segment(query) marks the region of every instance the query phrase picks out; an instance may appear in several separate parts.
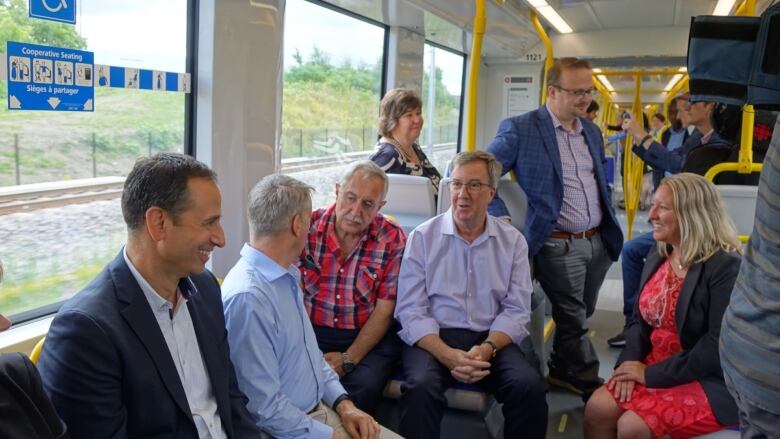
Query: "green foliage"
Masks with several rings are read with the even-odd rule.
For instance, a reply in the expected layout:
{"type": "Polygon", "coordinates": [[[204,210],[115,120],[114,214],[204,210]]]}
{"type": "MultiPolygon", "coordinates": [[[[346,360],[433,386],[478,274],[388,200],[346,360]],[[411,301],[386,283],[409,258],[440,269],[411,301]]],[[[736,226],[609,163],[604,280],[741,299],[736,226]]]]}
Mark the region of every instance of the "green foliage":
{"type": "Polygon", "coordinates": [[[138,90],[96,88],[95,93],[95,111],[91,113],[32,111],[11,111],[0,105],[0,187],[15,184],[15,171],[14,134],[18,139],[21,183],[30,183],[92,177],[93,139],[98,176],[113,175],[126,175],[136,158],[148,155],[151,148],[152,153],[163,151],[183,151],[184,119],[184,95],[180,93],[156,92],[138,90]]]}
{"type": "MultiPolygon", "coordinates": [[[[339,152],[371,150],[376,140],[376,127],[381,89],[382,67],[381,59],[372,65],[344,61],[339,66],[332,62],[328,54],[315,47],[309,59],[305,59],[297,49],[293,56],[295,64],[286,69],[284,75],[282,131],[283,157],[333,155],[333,146],[341,145],[339,152]]],[[[435,77],[436,97],[436,108],[435,117],[437,125],[457,125],[459,110],[459,97],[450,94],[443,83],[441,70],[437,68],[435,77]]],[[[428,77],[424,74],[422,96],[425,108],[427,104],[428,77]]]]}

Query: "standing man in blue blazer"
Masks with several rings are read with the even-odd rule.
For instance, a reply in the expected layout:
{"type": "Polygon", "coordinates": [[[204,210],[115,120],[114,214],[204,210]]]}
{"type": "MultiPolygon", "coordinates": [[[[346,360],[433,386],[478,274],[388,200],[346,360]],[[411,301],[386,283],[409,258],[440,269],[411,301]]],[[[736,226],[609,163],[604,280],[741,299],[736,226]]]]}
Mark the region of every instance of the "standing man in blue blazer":
{"type": "MultiPolygon", "coordinates": [[[[588,335],[587,319],[594,313],[599,289],[612,262],[617,260],[622,247],[623,237],[611,203],[611,194],[606,181],[606,162],[601,134],[597,126],[585,118],[586,111],[593,98],[594,91],[591,67],[588,61],[574,58],[562,58],[556,60],[546,76],[548,101],[537,110],[503,120],[494,139],[487,148],[502,164],[504,174],[511,170],[529,199],[524,232],[528,244],[534,272],[552,304],[552,314],[556,327],[549,367],[548,382],[579,394],[586,400],[603,382],[598,376],[599,360],[588,335]]],[[[497,193],[489,207],[490,215],[509,218],[506,206],[497,193]]]]}
{"type": "Polygon", "coordinates": [[[257,438],[260,434],[246,408],[247,399],[238,387],[235,372],[230,359],[219,285],[216,278],[204,268],[213,248],[224,246],[224,233],[221,227],[221,197],[213,171],[191,157],[182,154],[164,153],[137,161],[125,182],[121,205],[128,232],[127,244],[93,281],[62,306],[52,322],[38,366],[47,392],[73,438],[257,438]]]}

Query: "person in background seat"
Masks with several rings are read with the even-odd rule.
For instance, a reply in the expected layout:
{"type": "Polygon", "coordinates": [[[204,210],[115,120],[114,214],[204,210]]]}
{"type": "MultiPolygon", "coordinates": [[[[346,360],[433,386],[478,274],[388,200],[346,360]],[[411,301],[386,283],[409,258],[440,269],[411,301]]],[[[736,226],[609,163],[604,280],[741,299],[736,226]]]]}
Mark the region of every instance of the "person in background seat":
{"type": "Polygon", "coordinates": [[[513,226],[487,214],[487,206],[494,195],[502,167],[491,154],[479,151],[457,154],[452,162],[451,207],[448,211],[420,225],[411,233],[402,263],[399,281],[398,304],[395,315],[402,327],[399,334],[405,343],[402,356],[404,378],[401,387],[399,432],[405,437],[424,439],[439,438],[441,421],[446,403],[444,393],[453,382],[474,383],[491,394],[501,403],[504,416],[504,438],[544,438],[547,424],[547,408],[544,382],[538,372],[523,355],[519,345],[528,334],[526,326],[530,319],[531,284],[527,245],[522,235],[513,226]]]}
{"type": "Polygon", "coordinates": [[[648,255],[641,281],[642,288],[635,307],[636,320],[626,328],[626,346],[618,359],[614,373],[607,384],[594,393],[585,409],[585,439],[665,437],[688,438],[720,430],[737,422],[737,408],[725,385],[718,352],[718,340],[722,320],[739,270],[741,245],[716,187],[700,175],[681,173],[664,179],[655,194],[650,214],[657,250],[648,255]]]}

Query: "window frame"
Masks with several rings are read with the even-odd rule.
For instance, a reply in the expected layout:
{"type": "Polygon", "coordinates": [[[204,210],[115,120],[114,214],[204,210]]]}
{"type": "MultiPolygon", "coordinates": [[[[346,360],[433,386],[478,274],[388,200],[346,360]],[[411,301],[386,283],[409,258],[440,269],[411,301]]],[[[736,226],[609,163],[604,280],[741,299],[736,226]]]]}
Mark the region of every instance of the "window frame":
{"type": "MultiPolygon", "coordinates": [[[[461,144],[462,146],[463,126],[463,117],[467,80],[467,54],[431,41],[425,38],[424,44],[450,53],[462,57],[463,60],[461,70],[461,93],[460,97],[457,136],[456,153],[460,153],[462,151],[461,144]]],[[[423,72],[423,76],[427,73],[423,72]]]]}
{"type": "MultiPolygon", "coordinates": [[[[195,97],[197,93],[197,77],[198,43],[199,5],[199,0],[187,0],[186,26],[186,44],[185,73],[190,73],[191,77],[190,84],[190,93],[185,94],[184,146],[184,153],[194,157],[196,152],[196,126],[197,106],[195,97]]],[[[57,313],[60,308],[68,299],[63,299],[28,310],[5,316],[12,320],[14,327],[23,324],[49,317],[57,313]]]]}

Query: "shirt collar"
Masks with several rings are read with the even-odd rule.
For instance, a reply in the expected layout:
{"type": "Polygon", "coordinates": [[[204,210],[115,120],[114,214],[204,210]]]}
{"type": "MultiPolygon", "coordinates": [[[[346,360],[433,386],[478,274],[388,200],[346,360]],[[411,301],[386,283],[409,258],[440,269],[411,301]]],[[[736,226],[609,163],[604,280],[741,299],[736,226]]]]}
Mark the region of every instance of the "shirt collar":
{"type": "Polygon", "coordinates": [[[287,275],[291,275],[297,283],[300,277],[299,271],[294,265],[290,265],[286,270],[276,262],[260,251],[251,246],[247,243],[245,243],[240,253],[243,258],[264,278],[269,282],[273,282],[287,275]]]}
{"type": "Polygon", "coordinates": [[[576,134],[580,134],[583,130],[583,126],[581,122],[579,117],[575,118],[573,130],[571,131],[566,130],[561,122],[553,112],[549,106],[549,104],[545,104],[553,122],[554,128],[558,129],[559,128],[563,129],[564,131],[576,134]]]}
{"type": "MultiPolygon", "coordinates": [[[[452,212],[452,206],[442,215],[444,215],[441,228],[441,234],[446,235],[460,236],[457,232],[452,212]]],[[[486,227],[482,234],[472,242],[475,243],[480,242],[484,238],[497,236],[497,225],[491,219],[489,215],[486,219],[486,227]]]]}
{"type": "MultiPolygon", "coordinates": [[[[172,308],[172,303],[165,299],[159,294],[156,291],[140,273],[128,257],[125,245],[122,250],[124,259],[128,267],[143,293],[153,310],[157,311],[164,310],[168,310],[172,308]]],[[[197,288],[188,276],[180,279],[178,285],[177,294],[186,302],[198,292],[197,288]]]]}
{"type": "Polygon", "coordinates": [[[700,140],[701,144],[705,145],[705,144],[709,143],[709,142],[711,138],[714,133],[714,129],[711,129],[710,131],[702,136],[700,140]]]}

